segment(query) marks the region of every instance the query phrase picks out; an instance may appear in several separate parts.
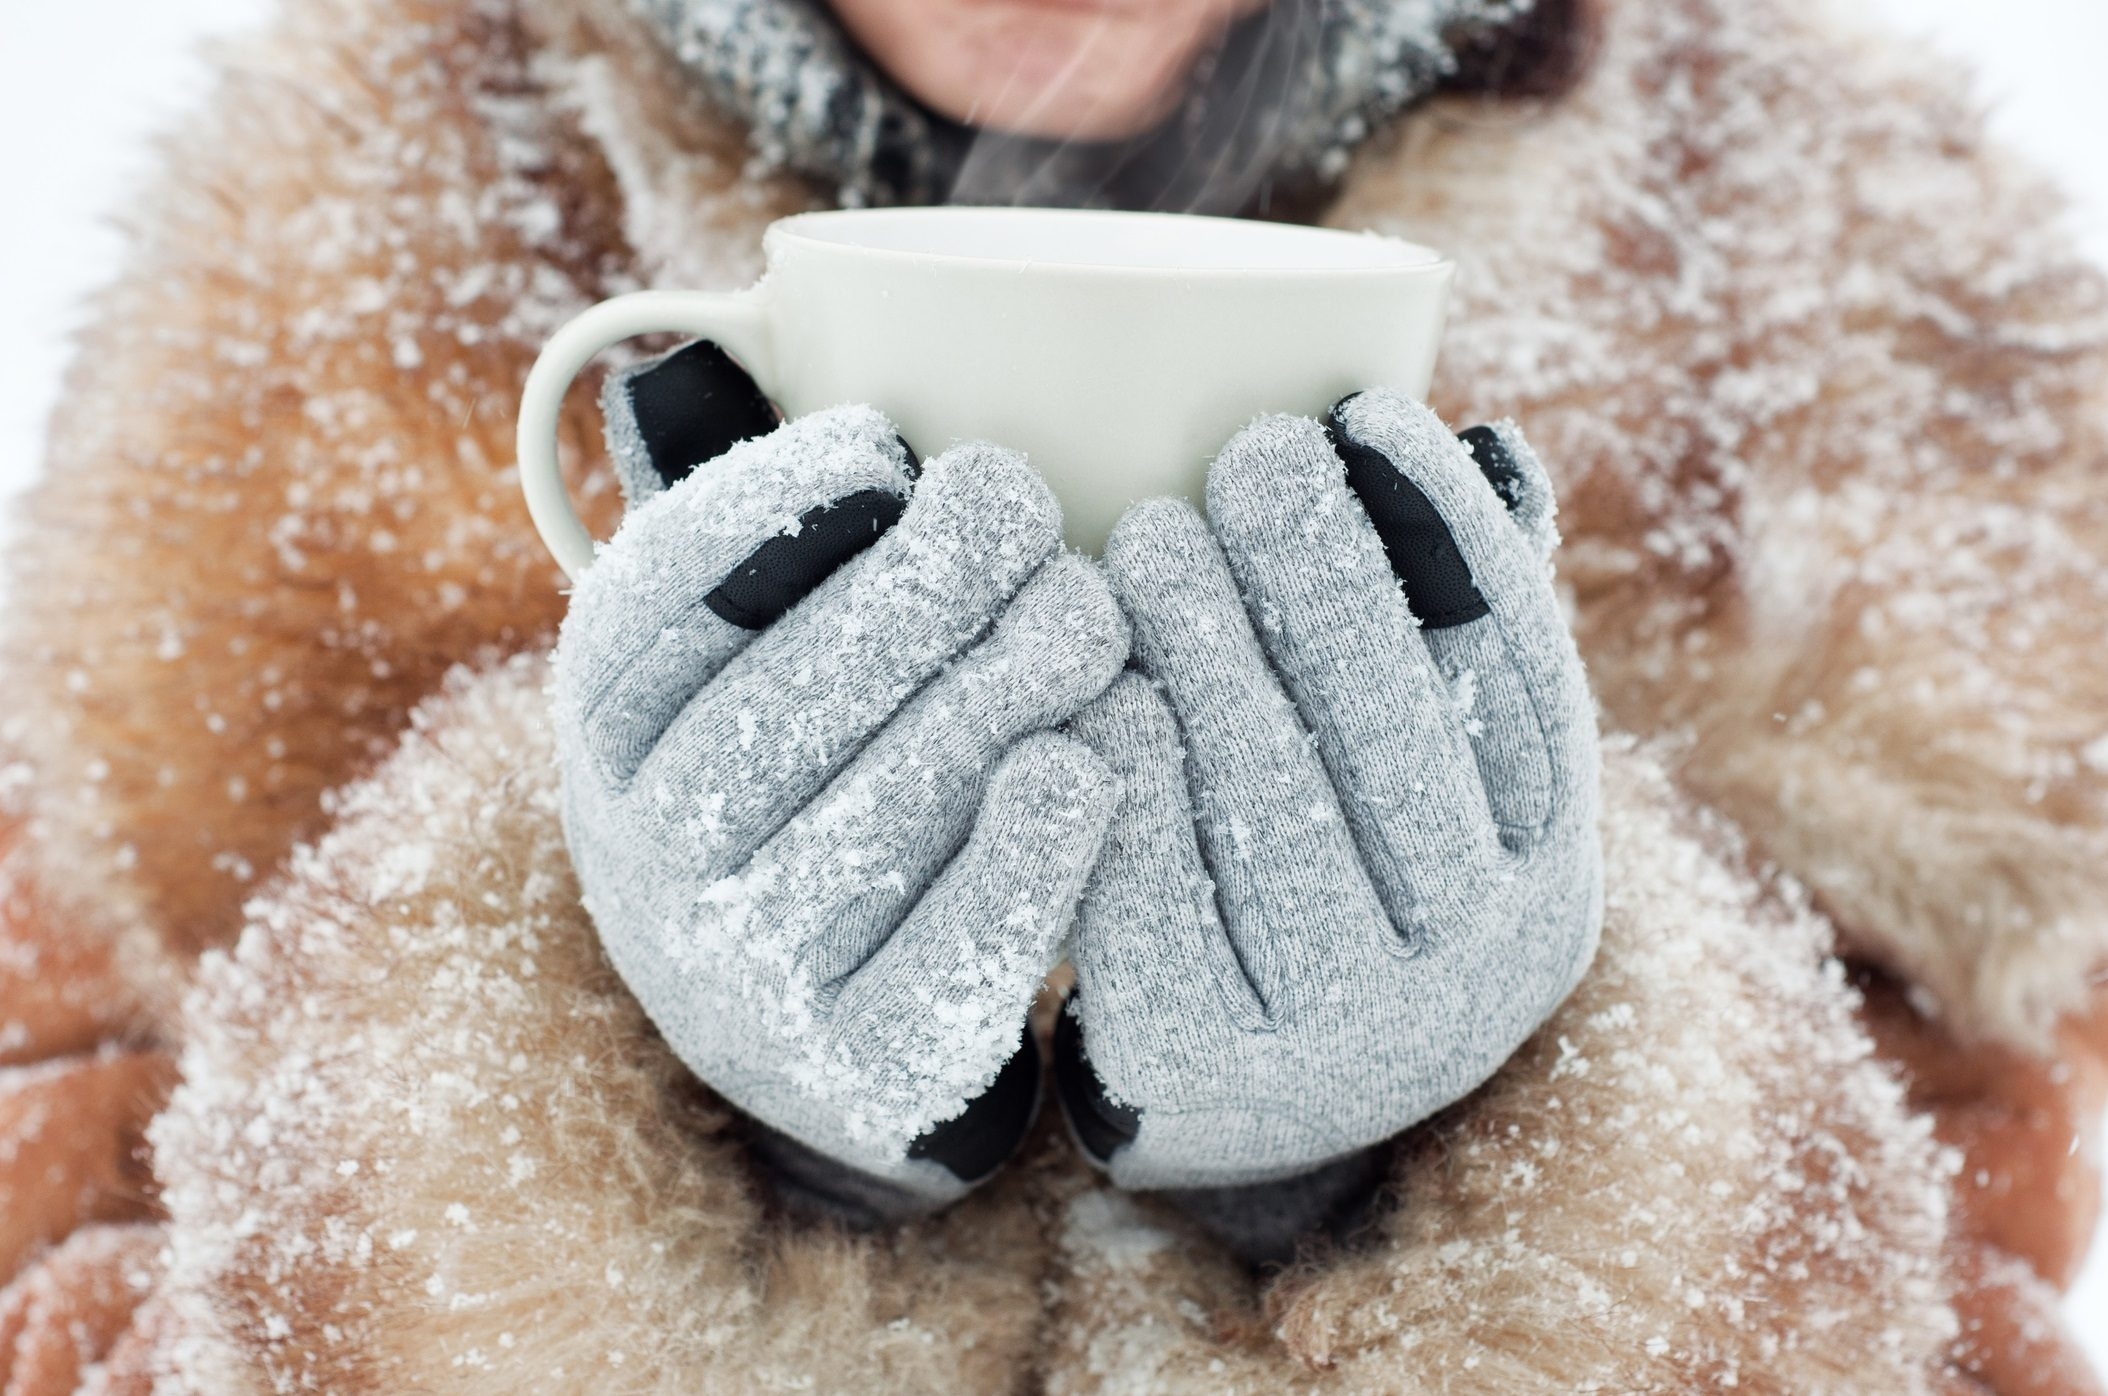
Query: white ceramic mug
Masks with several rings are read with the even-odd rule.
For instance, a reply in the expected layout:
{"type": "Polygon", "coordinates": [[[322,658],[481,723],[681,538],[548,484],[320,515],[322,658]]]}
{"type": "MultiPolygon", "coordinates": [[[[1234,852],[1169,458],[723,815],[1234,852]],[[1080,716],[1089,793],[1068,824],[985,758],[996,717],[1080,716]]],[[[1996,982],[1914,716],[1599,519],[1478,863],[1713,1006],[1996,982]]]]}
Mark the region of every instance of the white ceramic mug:
{"type": "Polygon", "coordinates": [[[886,413],[925,459],[962,440],[982,439],[1022,451],[1062,501],[1070,544],[1094,553],[1131,502],[1163,493],[1199,498],[1209,460],[1246,422],[1267,411],[1319,414],[1345,393],[1382,386],[1424,397],[1431,378],[1453,266],[1435,251],[1391,238],[1280,224],[1184,216],[1055,210],[940,208],[812,213],[783,219],[766,230],[766,277],[742,293],[646,292],[616,298],[588,310],[553,337],[528,378],[517,440],[523,485],[534,521],[560,564],[574,578],[592,562],[593,543],[565,494],[556,454],[559,407],[572,378],[602,349],[631,336],[664,331],[713,340],[740,362],[788,416],[845,403],[867,403],[886,413]]]}

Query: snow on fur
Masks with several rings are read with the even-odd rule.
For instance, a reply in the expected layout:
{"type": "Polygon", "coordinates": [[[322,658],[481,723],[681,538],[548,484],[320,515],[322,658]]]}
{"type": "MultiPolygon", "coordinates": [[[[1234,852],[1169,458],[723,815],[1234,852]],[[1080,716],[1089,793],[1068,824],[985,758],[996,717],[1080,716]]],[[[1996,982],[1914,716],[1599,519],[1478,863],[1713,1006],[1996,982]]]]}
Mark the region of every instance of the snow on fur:
{"type": "MultiPolygon", "coordinates": [[[[527,1390],[587,1370],[601,1390],[738,1389],[819,1373],[852,1390],[1003,1390],[1037,1339],[1043,1276],[1060,1282],[1063,1382],[1130,1390],[1223,1367],[1293,1383],[1327,1361],[1365,1383],[1470,1387],[1488,1362],[1559,1361],[1668,1386],[1692,1364],[1741,1360],[1721,1275],[1838,1324],[1738,1369],[1744,1388],[1818,1389],[1847,1345],[1900,1369],[1946,1322],[1925,1293],[1934,1163],[1841,1028],[1836,984],[1748,949],[1704,985],[1770,984],[1817,1050],[1806,1078],[1711,1044],[1740,1079],[1716,1113],[1653,1033],[1697,1030],[1740,1001],[1686,999],[1680,1020],[1635,988],[1629,1057],[1612,1028],[1565,1023],[1587,1078],[1510,1077],[1421,1136],[1408,1207],[1375,1257],[1253,1297],[1161,1218],[1087,1189],[1057,1144],[937,1226],[882,1244],[781,1237],[754,1212],[731,1125],[655,1047],[585,937],[541,798],[530,679],[446,700],[490,730],[436,722],[290,885],[197,999],[189,1087],[156,1136],[175,1213],[172,1357],[195,1388],[236,1393],[270,1375],[346,1390],[527,1390]],[[1596,1217],[1578,1185],[1618,1161],[1660,1183],[1686,1233],[1596,1217]],[[1610,1353],[1579,1322],[1500,1339],[1505,1314],[1583,1300],[1543,1283],[1559,1269],[1614,1286],[1610,1353]],[[1685,1216],[1693,1178],[1716,1171],[1752,1209],[1685,1216]],[[1107,1308],[1123,1273],[1189,1282],[1190,1308],[1130,1284],[1131,1312],[1107,1308]],[[1497,1113],[1585,1090],[1605,1115],[1497,1113]],[[1844,1148],[1829,1174],[1779,1164],[1819,1138],[1844,1148]],[[1431,1314],[1401,1275],[1449,1286],[1460,1307],[1431,1314]],[[1663,1144],[1663,1159],[1618,1155],[1620,1127],[1663,1144]],[[1853,1271],[1896,1280],[1840,1310],[1853,1271]],[[1688,1271],[1700,1305],[1657,1309],[1688,1271]],[[1776,1125],[1736,1113],[1771,1091],[1776,1125]],[[1658,1118],[1630,1105],[1660,1076],[1658,1118]],[[1552,1139],[1576,1176],[1535,1154],[1552,1139]]],[[[1356,166],[1334,222],[1398,225],[1464,258],[1441,395],[1450,418],[1519,416],[1562,479],[1583,650],[1619,722],[1676,734],[1675,776],[1728,808],[1847,925],[1972,1027],[2037,1042],[2101,953],[2108,678],[2099,646],[2104,342],[2098,278],[2069,262],[2035,185],[1983,141],[1949,74],[1911,50],[1842,43],[1806,0],[1600,0],[1601,32],[1580,88],[1541,109],[1438,103],[1356,166]]],[[[543,330],[571,308],[639,282],[730,286],[753,271],[760,226],[813,193],[749,172],[744,146],[613,0],[295,0],[182,138],[73,373],[6,618],[7,758],[27,763],[26,872],[53,896],[131,937],[117,964],[183,967],[239,930],[241,901],[338,816],[322,796],[379,760],[452,663],[544,645],[564,602],[510,476],[510,402],[543,330]]],[[[1801,917],[1752,913],[1742,936],[1803,936],[1801,917]]],[[[589,517],[613,517],[610,480],[580,472],[589,517]]],[[[587,448],[599,423],[580,409],[565,439],[587,448]]]]}
{"type": "MultiPolygon", "coordinates": [[[[559,577],[522,511],[513,464],[513,403],[532,357],[555,326],[602,296],[635,287],[609,171],[571,113],[534,75],[553,41],[507,0],[297,0],[268,36],[232,50],[218,100],[175,141],[175,173],[145,201],[129,273],[109,294],[72,377],[73,404],[56,417],[45,486],[27,501],[29,546],[12,559],[38,606],[11,614],[1,644],[18,693],[4,736],[33,772],[29,799],[55,890],[74,891],[112,927],[137,926],[180,958],[232,937],[242,903],[298,840],[327,826],[320,796],[390,750],[409,710],[452,664],[545,643],[564,607],[559,577]]],[[[784,206],[752,192],[723,201],[725,261],[749,276],[759,227],[784,206]]],[[[582,468],[572,479],[589,518],[605,525],[619,507],[610,475],[582,468]]],[[[582,389],[565,439],[598,444],[598,417],[582,389]]],[[[585,29],[605,15],[555,5],[551,24],[585,29]]],[[[577,38],[612,61],[626,50],[598,34],[577,38]]],[[[720,183],[737,179],[737,159],[716,166],[720,183]]]]}
{"type": "Polygon", "coordinates": [[[185,1088],[154,1129],[172,1217],[170,1294],[191,1339],[185,1363],[248,1368],[262,1382],[343,1392],[439,1389],[460,1393],[818,1390],[1004,1390],[1024,1363],[1037,1320],[1038,1225],[1007,1184],[886,1246],[780,1234],[758,1206],[731,1118],[666,1051],[602,957],[564,854],[541,665],[520,660],[488,679],[461,683],[420,717],[402,756],[343,799],[334,832],[294,860],[285,886],[254,905],[251,925],[231,958],[208,958],[192,1008],[185,1088]]]}
{"type": "Polygon", "coordinates": [[[2108,668],[2097,634],[2108,596],[2108,284],[2075,254],[2054,189],[1984,137],[1966,77],[1895,37],[1842,33],[1826,4],[1668,0],[1605,4],[1586,76],[1575,93],[1533,114],[1440,103],[1364,160],[1330,222],[1400,231],[1456,253],[1461,266],[1436,400],[1457,421],[1516,416],[1560,480],[1565,576],[1577,591],[1581,644],[1605,707],[1624,726],[1685,737],[1678,777],[1750,830],[1761,850],[1809,883],[1856,944],[1917,981],[1962,1027],[2041,1047],[2056,1014],[2078,1008],[2108,950],[2108,764],[2087,758],[2108,731],[2108,668]]]}
{"type": "Polygon", "coordinates": [[[1857,1028],[1822,925],[1787,893],[1750,880],[1628,741],[1613,750],[1607,824],[1611,895],[1601,963],[1580,994],[1483,1094],[1408,1140],[1395,1177],[1399,1201],[1364,1248],[1257,1293],[1165,1211],[1094,1185],[1064,1139],[1044,1129],[1033,1159],[948,1216],[885,1241],[783,1231],[757,1207],[726,1110],[688,1084],[601,958],[562,856],[541,665],[524,661],[455,684],[421,715],[401,756],[341,800],[339,825],[260,901],[234,954],[209,958],[191,1006],[185,1085],[154,1129],[170,1207],[170,1293],[199,1355],[249,1363],[265,1382],[343,1390],[1012,1392],[1029,1386],[1044,1285],[1055,1297],[1044,1371],[1054,1393],[1508,1390],[1528,1380],[1581,1389],[1682,1390],[1732,1377],[1753,1389],[1931,1389],[1953,1331],[1936,1256],[1946,1236],[1944,1160],[1857,1028]]]}
{"type": "Polygon", "coordinates": [[[1372,1393],[1464,1390],[1910,1392],[1939,1389],[1942,1350],[1953,1333],[1937,1257],[1946,1232],[1945,1161],[1856,1026],[1825,927],[1791,892],[1751,880],[1723,829],[1677,802],[1659,769],[1627,739],[1610,743],[1605,790],[1606,924],[1597,966],[1558,1016],[1478,1095],[1402,1144],[1390,1210],[1361,1249],[1287,1277],[1254,1307],[1238,1278],[1119,1194],[1085,1194],[1067,1209],[1053,1393],[1372,1393]]]}

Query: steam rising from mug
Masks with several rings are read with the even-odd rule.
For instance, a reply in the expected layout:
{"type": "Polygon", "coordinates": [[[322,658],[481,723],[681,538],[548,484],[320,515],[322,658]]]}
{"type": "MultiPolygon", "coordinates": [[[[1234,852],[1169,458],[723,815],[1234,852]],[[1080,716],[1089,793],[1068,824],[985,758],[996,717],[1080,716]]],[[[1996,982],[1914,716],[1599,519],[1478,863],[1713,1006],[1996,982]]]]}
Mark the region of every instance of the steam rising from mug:
{"type": "Polygon", "coordinates": [[[1234,26],[1188,78],[1188,97],[1165,123],[1143,137],[1112,143],[1047,141],[987,130],[972,132],[948,201],[984,205],[1089,207],[1223,214],[1274,212],[1278,194],[1293,198],[1338,179],[1352,150],[1374,125],[1437,86],[1456,64],[1451,36],[1461,28],[1509,23],[1531,6],[1530,0],[1275,0],[1234,26]]]}
{"type": "Polygon", "coordinates": [[[1113,143],[1047,141],[973,129],[944,120],[922,107],[853,48],[820,0],[632,0],[660,29],[711,100],[745,125],[764,162],[830,183],[845,206],[957,202],[986,205],[1116,208],[1169,212],[1262,213],[1335,180],[1364,136],[1458,71],[1460,53],[1560,0],[1275,0],[1234,25],[1188,78],[1185,99],[1163,125],[1142,137],[1113,143]]]}

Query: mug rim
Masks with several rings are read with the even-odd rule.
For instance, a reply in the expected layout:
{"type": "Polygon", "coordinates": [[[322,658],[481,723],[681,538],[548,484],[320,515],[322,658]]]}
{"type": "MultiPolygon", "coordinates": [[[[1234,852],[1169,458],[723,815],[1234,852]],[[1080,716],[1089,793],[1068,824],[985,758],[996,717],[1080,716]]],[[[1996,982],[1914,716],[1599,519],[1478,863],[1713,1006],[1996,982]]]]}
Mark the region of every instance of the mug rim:
{"type": "Polygon", "coordinates": [[[1451,272],[1455,262],[1433,247],[1383,233],[1205,215],[1090,209],[942,205],[915,207],[819,210],[787,216],[771,224],[764,237],[764,254],[771,259],[786,244],[901,264],[999,270],[1011,274],[1028,269],[1038,274],[1144,278],[1245,278],[1267,276],[1300,279],[1420,277],[1451,272]],[[1172,222],[1235,229],[1240,238],[1273,237],[1302,242],[1352,243],[1365,250],[1375,242],[1402,254],[1400,260],[1353,264],[1270,262],[1229,265],[1166,265],[1134,262],[986,255],[959,251],[896,247],[825,235],[816,226],[1006,218],[1099,223],[1172,222]]]}

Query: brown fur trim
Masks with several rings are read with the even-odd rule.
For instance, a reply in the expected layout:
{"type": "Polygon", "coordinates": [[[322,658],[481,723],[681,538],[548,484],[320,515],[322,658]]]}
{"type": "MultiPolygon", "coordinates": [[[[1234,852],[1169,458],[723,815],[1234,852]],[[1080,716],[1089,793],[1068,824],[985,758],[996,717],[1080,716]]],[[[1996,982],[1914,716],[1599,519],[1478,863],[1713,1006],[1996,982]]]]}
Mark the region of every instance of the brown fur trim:
{"type": "Polygon", "coordinates": [[[77,916],[69,916],[39,883],[20,840],[22,831],[0,820],[0,1070],[87,1052],[106,1040],[123,1034],[138,1018],[138,1007],[111,943],[76,931],[77,916]]]}
{"type": "Polygon", "coordinates": [[[724,123],[698,95],[692,77],[665,52],[657,35],[635,20],[635,6],[608,0],[528,0],[529,12],[553,58],[544,66],[563,75],[556,97],[597,145],[621,192],[623,232],[644,280],[653,285],[727,291],[747,285],[761,273],[760,232],[767,221],[819,206],[812,190],[801,183],[758,170],[743,132],[724,123]]]}
{"type": "Polygon", "coordinates": [[[76,1232],[31,1269],[0,1290],[0,1389],[12,1396],[75,1396],[100,1384],[100,1370],[124,1339],[136,1310],[157,1276],[159,1230],[145,1225],[97,1225],[76,1232]]]}
{"type": "Polygon", "coordinates": [[[1611,890],[1600,961],[1572,1002],[1486,1089],[1404,1143],[1392,1211],[1360,1249],[1286,1277],[1256,1308],[1230,1271],[1120,1198],[1095,1195],[1070,1206],[1064,1240],[1069,1272],[1054,1332],[1067,1374],[1052,1391],[1379,1392],[1586,1390],[1928,1391],[1939,1385],[1954,1321],[1944,1304],[1945,1164],[1889,1075],[1872,1062],[1818,920],[1785,896],[1748,880],[1707,846],[1720,836],[1671,797],[1662,774],[1628,743],[1612,743],[1606,771],[1606,881],[1611,890]]]}
{"type": "MultiPolygon", "coordinates": [[[[14,564],[18,584],[4,643],[20,714],[12,743],[34,759],[43,872],[98,904],[108,925],[139,923],[184,955],[232,935],[238,905],[298,837],[325,827],[321,796],[391,748],[407,711],[453,663],[545,643],[563,606],[556,571],[529,527],[512,472],[513,404],[540,341],[566,316],[629,282],[612,175],[551,93],[516,7],[490,0],[297,0],[269,36],[239,53],[211,110],[175,141],[171,173],[136,216],[136,252],[85,340],[14,564]]],[[[582,391],[565,433],[576,460],[598,461],[598,425],[582,391]]],[[[581,491],[603,524],[615,506],[612,482],[596,465],[581,491]]],[[[749,198],[744,214],[757,228],[771,209],[749,198]]]]}
{"type": "Polygon", "coordinates": [[[601,959],[562,858],[539,666],[524,663],[454,687],[376,780],[344,796],[341,824],[264,900],[233,959],[210,961],[194,1003],[186,1085],[154,1130],[168,1184],[175,1301],[191,1324],[272,1381],[364,1390],[1002,1392],[1031,1386],[1043,1283],[1055,1284],[1043,1374],[1051,1392],[1436,1391],[1460,1383],[1674,1391],[1735,1375],[1747,1390],[1928,1389],[1955,1328],[1943,1292],[1943,1157],[1870,1053],[1818,920],[1713,854],[1658,772],[1626,743],[1613,747],[1609,793],[1609,918],[1601,964],[1572,1004],[1487,1090],[1413,1138],[1400,1155],[1398,1205],[1364,1249],[1255,1293],[1226,1260],[1140,1203],[1089,1185],[1065,1141],[1044,1130],[1037,1160],[946,1217],[883,1242],[785,1232],[757,1206],[724,1108],[697,1096],[601,959]],[[1060,1214],[1061,1255],[1051,1253],[1039,1217],[1060,1214]]]}
{"type": "Polygon", "coordinates": [[[2041,1049],[2108,959],[2108,655],[2098,636],[2108,605],[2108,291],[2055,225],[2056,195],[1985,139],[1960,77],[1891,37],[1862,43],[1810,17],[1811,3],[1667,0],[1610,5],[1588,75],[1570,97],[1546,107],[1440,104],[1363,162],[1333,222],[1395,228],[1460,254],[1459,294],[1437,398],[1458,419],[1514,414],[1559,475],[1584,649],[1605,704],[1622,724],[1684,736],[1679,778],[1745,825],[1765,852],[1806,881],[1859,945],[1926,987],[1962,1027],[2041,1049]]]}
{"type": "Polygon", "coordinates": [[[38,1252],[87,1224],[132,1222],[152,1215],[151,1187],[143,1141],[146,1124],[167,1097],[175,1066],[164,1054],[110,1049],[0,1070],[0,1282],[13,1279],[38,1252]]]}
{"type": "MultiPolygon", "coordinates": [[[[114,957],[166,1003],[195,947],[222,943],[295,840],[344,821],[268,900],[239,958],[216,963],[198,1000],[190,1082],[158,1135],[176,1209],[176,1279],[157,1313],[166,1367],[214,1396],[307,1377],[334,1390],[524,1390],[590,1369],[594,1390],[745,1390],[788,1374],[845,1390],[1115,1389],[1161,1368],[1190,1390],[1415,1390],[1599,1370],[1644,1390],[1736,1371],[1746,1389],[1823,1389],[1846,1350],[1896,1390],[1934,1383],[1942,1311],[1933,1156],[1845,1026],[1806,914],[1733,875],[1635,763],[1612,780],[1632,828],[1663,828],[1674,866],[1633,881],[1598,984],[1496,1085],[1417,1137],[1378,1245],[1259,1295],[1161,1218],[1091,1188],[1059,1145],[941,1224],[883,1243],[786,1236],[755,1209],[724,1113],[689,1093],[594,954],[549,819],[530,674],[464,686],[388,773],[338,804],[322,794],[378,760],[449,664],[540,647],[563,602],[509,476],[511,404],[538,339],[570,309],[651,277],[724,285],[751,271],[758,228],[808,195],[747,171],[737,137],[694,105],[610,0],[290,0],[279,28],[247,53],[145,207],[134,264],[103,304],[66,398],[0,646],[19,709],[5,740],[30,761],[28,873],[54,906],[82,906],[103,935],[140,930],[114,957]],[[1748,1357],[1721,1319],[1726,1274],[1813,1334],[1748,1357]],[[1657,1186],[1683,1227],[1662,1231],[1613,1184],[1628,1172],[1657,1186]],[[1881,1311],[1854,1282],[1900,1295],[1888,1347],[1865,1328],[1881,1311]],[[1767,1062],[1723,1024],[1811,1045],[1767,1062]],[[1679,951],[1667,925],[1685,913],[1722,918],[1679,951]],[[1559,1038],[1580,1044],[1589,1077],[1560,1077],[1559,1038]],[[1584,1119],[1551,1111],[1553,1097],[1617,1103],[1584,1119]],[[1703,952],[1659,983],[1631,966],[1703,952]],[[414,866],[426,823],[448,856],[414,866]]],[[[1466,257],[1442,403],[1454,417],[1518,414],[1563,475],[1584,644],[1605,697],[1628,726],[1675,733],[1678,778],[1728,809],[1870,947],[1975,1029],[2038,1044],[2103,950],[2103,679],[2102,290],[2040,226],[2043,193],[1990,150],[1937,68],[1842,41],[1787,0],[1604,0],[1590,67],[1566,96],[1521,107],[1441,103],[1362,163],[1337,220],[1393,223],[1466,257]]],[[[584,390],[566,428],[586,505],[603,524],[614,507],[584,390]]],[[[77,1176],[117,1169],[125,1154],[106,1140],[77,1176]]]]}
{"type": "Polygon", "coordinates": [[[1036,1333],[1044,1252],[1028,1169],[934,1223],[883,1242],[785,1232],[760,1209],[728,1111],[699,1093],[602,959],[563,856],[539,666],[520,661],[489,680],[455,685],[376,781],[345,796],[341,823],[265,901],[232,960],[209,960],[193,1009],[185,1086],[153,1132],[169,1187],[173,1300],[192,1335],[210,1335],[222,1360],[277,1382],[344,1393],[436,1389],[459,1393],[1014,1391],[1036,1333]]]}
{"type": "MultiPolygon", "coordinates": [[[[1397,225],[1466,256],[1442,397],[1454,416],[1520,415],[1565,477],[1584,642],[1610,707],[1628,725],[1689,734],[1681,775],[1816,889],[1860,943],[1931,989],[1965,1025],[2039,1047],[2108,947],[2108,703],[2092,618],[2108,603],[2098,427],[2108,340],[2100,283],[2035,228],[2052,198],[1981,143],[1977,122],[1916,59],[1887,59],[1796,19],[1796,5],[1603,4],[1590,69],[1570,96],[1504,119],[1480,102],[1441,104],[1361,165],[1335,221],[1397,225]]],[[[5,654],[23,703],[13,739],[40,767],[34,810],[61,887],[181,951],[224,938],[244,891],[320,820],[320,793],[375,758],[446,663],[539,643],[561,602],[508,479],[510,403],[538,336],[567,311],[628,282],[632,242],[655,275],[722,285],[751,271],[758,226],[808,198],[790,185],[748,182],[741,150],[613,4],[297,0],[277,36],[251,50],[145,210],[138,257],[87,340],[23,544],[5,654]]],[[[595,426],[582,411],[568,433],[590,460],[595,426]]]]}
{"type": "MultiPolygon", "coordinates": [[[[1571,97],[1503,123],[1478,104],[1443,105],[1362,166],[1337,221],[1394,224],[1467,254],[1444,402],[1456,415],[1520,414],[1566,476],[1585,643],[1612,710],[1631,725],[1689,733],[1682,774],[1813,886],[1859,940],[1920,981],[1969,1024],[2038,1046],[2108,944],[2104,675],[2090,617],[2107,604],[2097,421],[2108,338],[2099,283],[2032,228],[2050,197],[1981,145],[1976,121],[1911,63],[1892,63],[1793,19],[1793,6],[1608,6],[1591,70],[1571,97]]],[[[240,896],[318,816],[320,792],[374,757],[446,662],[536,643],[555,615],[551,577],[506,478],[508,406],[533,343],[554,319],[625,280],[625,233],[661,272],[722,283],[751,269],[754,230],[805,197],[789,187],[741,184],[738,142],[683,98],[676,74],[608,8],[405,0],[380,10],[303,0],[178,149],[181,172],[150,205],[139,256],[88,341],[17,568],[38,599],[12,619],[6,649],[26,688],[17,744],[40,759],[38,810],[62,866],[122,924],[139,916],[179,948],[223,938],[240,896]]],[[[590,457],[590,420],[570,429],[590,457]]]]}

